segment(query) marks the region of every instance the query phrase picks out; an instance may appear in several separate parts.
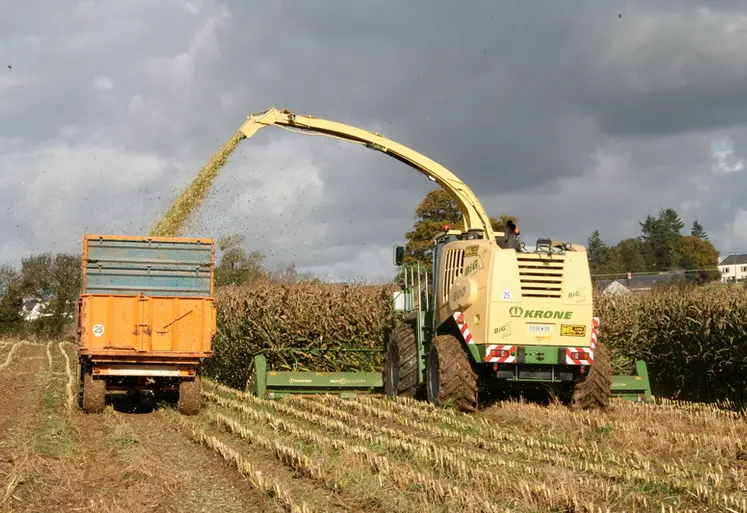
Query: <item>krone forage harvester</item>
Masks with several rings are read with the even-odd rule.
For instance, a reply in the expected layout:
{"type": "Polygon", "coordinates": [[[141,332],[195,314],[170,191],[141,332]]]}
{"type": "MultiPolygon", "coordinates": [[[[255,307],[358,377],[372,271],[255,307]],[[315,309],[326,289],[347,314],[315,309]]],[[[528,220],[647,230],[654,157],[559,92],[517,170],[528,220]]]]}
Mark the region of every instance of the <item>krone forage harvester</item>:
{"type": "MultiPolygon", "coordinates": [[[[450,171],[424,155],[376,133],[330,121],[273,108],[250,116],[239,130],[248,139],[261,127],[274,125],[302,133],[312,132],[353,142],[384,153],[416,169],[447,191],[460,206],[464,222],[464,230],[445,229],[433,242],[433,274],[417,281],[431,286],[414,290],[412,278],[395,301],[396,308],[405,311],[404,321],[393,328],[386,345],[386,363],[380,380],[366,372],[357,380],[334,373],[303,373],[267,371],[263,355],[257,355],[250,386],[259,396],[272,397],[290,393],[319,393],[346,390],[376,390],[382,385],[387,394],[412,397],[423,396],[436,405],[451,403],[469,412],[477,407],[479,390],[494,388],[515,389],[550,388],[572,408],[606,407],[612,394],[633,400],[651,399],[645,362],[636,362],[637,375],[613,377],[608,350],[599,338],[600,319],[594,317],[592,286],[588,257],[584,246],[542,238],[532,248],[519,240],[519,228],[508,222],[506,231],[495,233],[485,209],[470,188],[450,171]]],[[[394,257],[396,266],[404,265],[405,247],[397,246],[394,257]]]]}

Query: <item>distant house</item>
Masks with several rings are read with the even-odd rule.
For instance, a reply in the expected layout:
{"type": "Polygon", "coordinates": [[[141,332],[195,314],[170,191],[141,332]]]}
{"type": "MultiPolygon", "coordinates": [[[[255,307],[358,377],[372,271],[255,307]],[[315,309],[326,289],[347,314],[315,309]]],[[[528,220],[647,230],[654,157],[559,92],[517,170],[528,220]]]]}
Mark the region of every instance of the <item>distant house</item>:
{"type": "Polygon", "coordinates": [[[684,271],[673,271],[654,274],[633,275],[629,278],[622,278],[614,280],[600,280],[594,283],[596,291],[605,295],[614,295],[645,292],[649,291],[656,285],[672,284],[686,280],[686,276],[684,271]]]}
{"type": "Polygon", "coordinates": [[[49,307],[49,302],[43,302],[36,298],[24,298],[22,303],[21,314],[25,321],[33,321],[43,317],[49,317],[53,314],[44,311],[49,307]]]}
{"type": "MultiPolygon", "coordinates": [[[[50,307],[51,306],[49,301],[43,301],[37,298],[31,297],[27,297],[23,299],[21,309],[21,315],[25,321],[34,321],[46,317],[52,317],[54,314],[50,307]]],[[[69,312],[63,314],[63,318],[71,320],[75,317],[69,312]]],[[[70,307],[70,302],[66,302],[66,306],[70,307]]]]}
{"type": "Polygon", "coordinates": [[[721,282],[736,281],[742,281],[747,279],[747,254],[733,254],[726,257],[718,264],[721,275],[721,282]]]}
{"type": "Polygon", "coordinates": [[[621,283],[622,280],[600,280],[595,283],[595,287],[596,291],[604,295],[616,295],[627,294],[632,293],[630,289],[621,283]]]}

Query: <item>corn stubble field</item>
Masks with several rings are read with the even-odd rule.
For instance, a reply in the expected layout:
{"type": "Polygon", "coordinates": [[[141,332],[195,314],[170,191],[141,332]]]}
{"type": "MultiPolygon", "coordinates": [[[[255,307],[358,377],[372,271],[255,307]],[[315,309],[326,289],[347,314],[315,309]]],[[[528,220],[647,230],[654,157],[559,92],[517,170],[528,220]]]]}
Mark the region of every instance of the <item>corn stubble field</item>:
{"type": "MultiPolygon", "coordinates": [[[[220,292],[218,355],[205,372],[202,413],[191,418],[179,415],[170,401],[138,412],[115,403],[101,415],[84,415],[76,407],[77,375],[75,346],[68,342],[40,344],[9,340],[0,344],[0,379],[6,399],[0,407],[1,462],[5,482],[0,490],[2,511],[409,511],[522,512],[681,511],[747,511],[747,425],[743,413],[722,407],[668,399],[651,406],[618,401],[608,412],[573,412],[562,406],[507,401],[491,405],[469,416],[410,400],[368,396],[348,401],[333,396],[293,397],[277,401],[261,400],[241,390],[247,374],[248,354],[274,341],[323,347],[355,341],[373,347],[391,315],[386,287],[261,283],[220,292]]],[[[626,358],[638,354],[650,360],[655,386],[677,397],[712,397],[737,401],[744,392],[746,331],[740,320],[747,312],[747,294],[740,289],[712,291],[672,291],[619,299],[597,298],[603,322],[602,339],[615,350],[618,366],[625,367],[626,358]],[[724,354],[720,362],[709,355],[724,354]]],[[[287,362],[279,356],[274,364],[281,367],[287,362]]]]}

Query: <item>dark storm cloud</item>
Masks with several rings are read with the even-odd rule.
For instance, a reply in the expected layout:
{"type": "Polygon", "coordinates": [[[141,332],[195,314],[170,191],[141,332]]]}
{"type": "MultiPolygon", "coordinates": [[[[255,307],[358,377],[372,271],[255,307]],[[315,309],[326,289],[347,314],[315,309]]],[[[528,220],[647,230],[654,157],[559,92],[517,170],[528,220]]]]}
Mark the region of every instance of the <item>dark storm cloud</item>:
{"type": "Polygon", "coordinates": [[[143,59],[174,55],[183,45],[185,32],[192,30],[199,22],[177,1],[151,3],[129,2],[106,4],[85,1],[48,3],[36,1],[20,3],[5,7],[0,22],[0,57],[13,66],[11,70],[0,68],[0,111],[3,121],[0,125],[0,136],[26,137],[29,143],[52,139],[66,126],[82,126],[88,131],[102,129],[114,121],[116,112],[123,107],[139,85],[138,68],[143,59]],[[92,86],[97,75],[106,73],[118,86],[111,99],[118,104],[112,109],[105,99],[95,94],[92,86]],[[165,22],[174,23],[178,30],[164,30],[165,22]]]}
{"type": "MultiPolygon", "coordinates": [[[[625,15],[617,21],[606,16],[592,24],[589,18],[587,27],[577,37],[587,43],[582,52],[588,63],[579,79],[576,101],[588,115],[592,116],[604,134],[629,138],[645,138],[743,126],[747,121],[747,91],[743,86],[747,73],[747,58],[742,50],[747,43],[743,5],[727,1],[693,5],[686,2],[629,3],[623,8],[625,15]]],[[[593,12],[595,17],[601,13],[596,7],[593,12]]]]}
{"type": "Polygon", "coordinates": [[[498,7],[492,2],[472,2],[469,9],[450,3],[416,2],[396,9],[396,17],[375,2],[344,3],[324,10],[301,5],[291,11],[265,10],[236,3],[230,5],[232,30],[222,33],[221,47],[226,49],[223,59],[237,66],[222,70],[224,77],[214,79],[221,83],[234,82],[246,91],[233,105],[262,108],[271,104],[363,127],[379,126],[384,134],[434,158],[486,193],[517,189],[546,177],[579,174],[588,163],[584,152],[594,147],[589,124],[569,110],[568,101],[575,86],[572,80],[584,63],[574,59],[574,50],[564,45],[571,37],[571,13],[559,8],[498,7]],[[510,174],[511,180],[497,179],[510,174]]]}
{"type": "MultiPolygon", "coordinates": [[[[739,85],[744,77],[744,21],[735,2],[711,2],[712,12],[682,2],[603,4],[592,2],[549,3],[439,2],[421,0],[382,9],[380,2],[358,1],[310,3],[182,2],[108,4],[101,7],[91,2],[56,3],[54,8],[17,3],[0,21],[0,56],[14,67],[0,72],[0,143],[9,150],[0,160],[0,181],[6,182],[23,166],[27,184],[13,183],[15,208],[0,219],[0,227],[17,230],[34,250],[54,248],[76,251],[82,230],[138,232],[149,229],[162,211],[250,112],[274,106],[375,130],[448,166],[476,192],[492,216],[508,211],[523,220],[525,233],[558,236],[581,242],[597,227],[611,239],[638,235],[637,220],[668,206],[682,208],[685,218],[699,217],[726,246],[733,238],[744,192],[743,173],[714,165],[710,142],[729,136],[737,163],[743,157],[745,100],[739,85]]],[[[267,128],[241,145],[191,229],[204,235],[237,229],[248,235],[249,246],[266,249],[274,261],[376,274],[391,270],[386,251],[412,227],[415,206],[435,185],[397,161],[354,145],[267,128]]]]}

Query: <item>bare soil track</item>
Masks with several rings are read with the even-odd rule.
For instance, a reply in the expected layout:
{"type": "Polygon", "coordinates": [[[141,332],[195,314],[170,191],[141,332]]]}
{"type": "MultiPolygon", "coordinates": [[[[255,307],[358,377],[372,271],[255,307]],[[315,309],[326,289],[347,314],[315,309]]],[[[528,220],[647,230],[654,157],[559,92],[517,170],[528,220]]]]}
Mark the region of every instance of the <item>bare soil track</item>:
{"type": "MultiPolygon", "coordinates": [[[[177,431],[175,422],[165,419],[162,411],[147,413],[119,413],[110,407],[101,415],[86,415],[79,411],[76,403],[68,410],[66,361],[57,343],[19,345],[0,377],[0,390],[5,399],[0,405],[0,511],[27,512],[75,511],[90,512],[197,512],[279,511],[278,507],[261,493],[247,484],[246,479],[208,449],[195,445],[177,431]]],[[[71,376],[76,376],[74,346],[62,345],[68,354],[71,376]]],[[[9,351],[0,349],[0,365],[9,351]]]]}
{"type": "Polygon", "coordinates": [[[264,401],[204,379],[201,414],[194,416],[179,416],[172,403],[138,409],[127,403],[115,403],[98,415],[83,415],[70,398],[75,391],[75,346],[63,343],[13,345],[0,345],[0,389],[5,399],[0,406],[0,511],[81,511],[232,512],[237,511],[442,512],[552,511],[557,512],[656,511],[747,511],[746,421],[743,415],[706,406],[669,403],[648,406],[616,401],[608,412],[573,411],[563,406],[504,403],[469,416],[403,398],[363,397],[351,401],[333,397],[293,397],[278,401],[264,401]]]}

